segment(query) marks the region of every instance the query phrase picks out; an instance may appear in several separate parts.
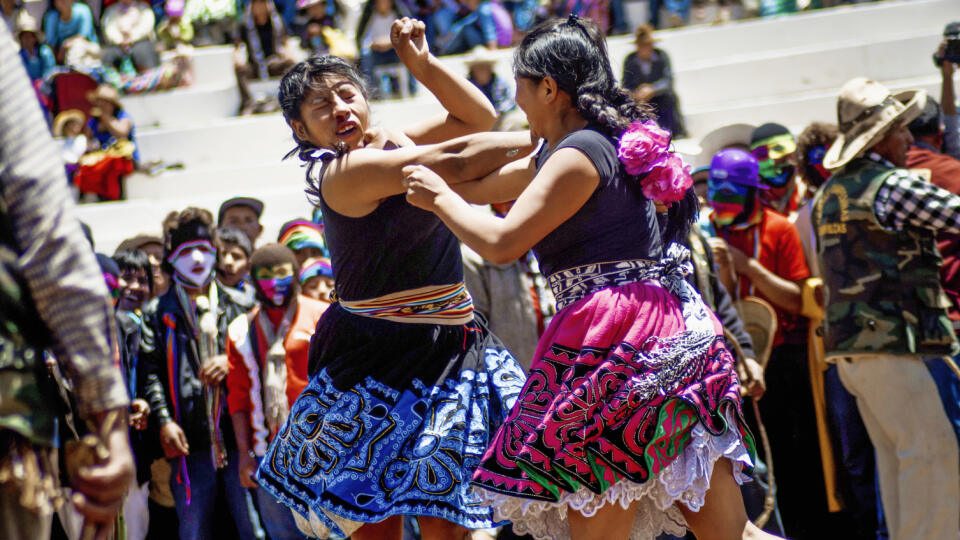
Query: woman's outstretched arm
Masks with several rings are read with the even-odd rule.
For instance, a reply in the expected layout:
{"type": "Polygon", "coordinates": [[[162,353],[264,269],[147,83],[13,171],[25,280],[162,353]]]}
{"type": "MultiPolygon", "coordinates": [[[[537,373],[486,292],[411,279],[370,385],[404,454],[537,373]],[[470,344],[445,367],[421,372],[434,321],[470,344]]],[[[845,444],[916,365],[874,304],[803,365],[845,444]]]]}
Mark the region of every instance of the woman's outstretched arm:
{"type": "Polygon", "coordinates": [[[492,129],[497,117],[494,107],[482,92],[465,78],[449,69],[430,53],[426,39],[424,23],[416,19],[402,18],[394,22],[391,31],[391,40],[399,57],[411,74],[435,96],[447,112],[405,129],[405,133],[417,144],[431,144],[468,134],[492,129]]]}
{"type": "Polygon", "coordinates": [[[599,174],[591,161],[581,151],[571,148],[561,148],[552,155],[533,179],[504,218],[499,218],[472,206],[451,189],[437,173],[421,165],[414,165],[404,168],[404,182],[407,188],[407,199],[411,204],[433,212],[466,244],[484,258],[496,264],[505,264],[518,258],[528,251],[538,242],[577,212],[589,198],[599,184],[599,174]]]}
{"type": "Polygon", "coordinates": [[[402,173],[403,167],[413,164],[422,164],[435,170],[452,184],[482,178],[504,165],[531,153],[536,145],[528,132],[485,132],[472,134],[436,144],[404,147],[387,150],[371,148],[359,148],[339,157],[328,166],[321,181],[321,191],[326,203],[337,212],[348,216],[360,217],[374,210],[382,199],[405,192],[402,173]]]}

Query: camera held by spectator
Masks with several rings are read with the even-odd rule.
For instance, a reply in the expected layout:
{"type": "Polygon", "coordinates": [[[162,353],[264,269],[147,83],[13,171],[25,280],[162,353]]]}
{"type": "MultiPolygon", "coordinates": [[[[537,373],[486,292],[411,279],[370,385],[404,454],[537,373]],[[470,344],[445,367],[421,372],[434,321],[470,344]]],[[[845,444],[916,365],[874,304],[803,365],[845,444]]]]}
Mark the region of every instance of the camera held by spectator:
{"type": "Polygon", "coordinates": [[[934,54],[933,59],[935,66],[939,68],[944,62],[950,62],[954,64],[960,64],[960,22],[951,22],[945,28],[943,34],[945,40],[934,54]]]}

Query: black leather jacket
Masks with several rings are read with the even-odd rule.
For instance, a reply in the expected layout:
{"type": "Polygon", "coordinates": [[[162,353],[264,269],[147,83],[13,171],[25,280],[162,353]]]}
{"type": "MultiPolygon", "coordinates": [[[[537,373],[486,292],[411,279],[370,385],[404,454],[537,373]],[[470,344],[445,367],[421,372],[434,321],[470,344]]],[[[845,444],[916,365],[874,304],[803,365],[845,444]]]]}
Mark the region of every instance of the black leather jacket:
{"type": "MultiPolygon", "coordinates": [[[[207,422],[204,386],[199,377],[200,368],[196,341],[178,301],[175,290],[171,289],[145,310],[141,339],[140,361],[145,373],[145,385],[142,397],[148,401],[151,411],[151,430],[157,430],[169,421],[176,421],[184,431],[192,451],[209,447],[210,440],[207,422]],[[176,352],[176,358],[171,358],[178,367],[174,377],[175,392],[171,393],[168,359],[172,352],[176,352]],[[174,351],[168,351],[168,339],[174,346],[174,351]],[[172,398],[176,395],[176,411],[172,398]]],[[[214,282],[210,285],[218,287],[218,354],[224,354],[227,326],[234,319],[252,309],[253,305],[248,298],[236,291],[214,282]]],[[[225,443],[231,447],[235,444],[229,414],[221,414],[225,443]]],[[[226,412],[226,398],[221,402],[226,412]]],[[[224,386],[223,395],[227,392],[224,386]]]]}

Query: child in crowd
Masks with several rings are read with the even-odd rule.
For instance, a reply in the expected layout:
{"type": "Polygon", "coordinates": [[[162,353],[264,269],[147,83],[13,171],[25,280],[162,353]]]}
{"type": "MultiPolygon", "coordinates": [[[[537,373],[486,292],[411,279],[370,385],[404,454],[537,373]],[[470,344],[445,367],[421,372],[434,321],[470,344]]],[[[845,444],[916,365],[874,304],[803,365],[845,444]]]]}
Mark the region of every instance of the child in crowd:
{"type": "Polygon", "coordinates": [[[218,211],[218,219],[217,226],[221,228],[228,227],[239,229],[247,235],[251,248],[255,247],[257,240],[264,229],[259,221],[264,209],[263,201],[249,197],[234,197],[223,202],[218,211]]]}
{"type": "Polygon", "coordinates": [[[302,268],[307,260],[328,255],[323,236],[323,227],[315,223],[302,218],[298,218],[287,222],[282,226],[277,241],[292,250],[297,259],[298,265],[302,268]]]}
{"type": "Polygon", "coordinates": [[[181,540],[211,538],[214,522],[219,527],[225,519],[215,515],[216,498],[223,493],[239,538],[254,539],[259,528],[259,518],[253,509],[251,495],[238,481],[238,456],[231,423],[225,420],[225,389],[223,384],[228,371],[228,362],[225,354],[226,328],[229,322],[254,307],[233,290],[219,285],[213,277],[216,259],[215,234],[211,212],[195,208],[188,208],[168,220],[163,265],[173,278],[170,288],[144,316],[141,357],[146,373],[146,394],[159,429],[160,443],[172,469],[170,483],[177,510],[181,540]]]}
{"type": "Polygon", "coordinates": [[[154,441],[145,436],[149,406],[143,396],[144,384],[144,374],[139,361],[139,353],[142,323],[142,307],[150,297],[152,286],[152,270],[149,259],[144,252],[137,250],[119,250],[111,257],[118,270],[117,278],[116,315],[121,366],[131,400],[132,409],[130,438],[136,465],[136,474],[123,507],[124,521],[126,525],[126,539],[141,540],[146,538],[149,520],[148,505],[150,471],[150,464],[159,454],[154,441]]]}
{"type": "Polygon", "coordinates": [[[145,234],[141,234],[127,239],[120,243],[117,250],[139,250],[146,254],[151,266],[152,297],[156,297],[160,296],[166,292],[169,286],[169,276],[162,269],[161,263],[163,259],[163,240],[157,236],[145,234]]]}
{"type": "Polygon", "coordinates": [[[65,164],[68,180],[72,181],[73,175],[77,168],[81,157],[86,153],[89,143],[88,139],[84,133],[85,117],[82,111],[75,109],[60,112],[54,119],[52,130],[54,137],[61,139],[61,156],[65,164]]]}
{"type": "Polygon", "coordinates": [[[259,486],[252,476],[267,448],[267,443],[274,438],[288,416],[291,405],[307,384],[310,341],[318,320],[329,305],[301,295],[297,275],[299,266],[292,252],[281,244],[269,244],[256,250],[251,258],[253,284],[260,306],[233,320],[228,329],[227,354],[229,361],[229,373],[227,378],[228,402],[238,447],[240,484],[255,490],[264,524],[270,539],[302,538],[292,514],[284,505],[259,486]]]}
{"type": "Polygon", "coordinates": [[[248,283],[250,267],[249,261],[252,250],[249,239],[243,232],[235,228],[225,227],[217,230],[217,281],[223,286],[233,288],[253,300],[253,290],[248,283]]]}
{"type": "Polygon", "coordinates": [[[330,259],[322,257],[308,259],[304,262],[299,274],[299,279],[302,289],[304,295],[316,299],[327,302],[331,302],[331,295],[334,290],[334,281],[332,268],[330,259]]]}

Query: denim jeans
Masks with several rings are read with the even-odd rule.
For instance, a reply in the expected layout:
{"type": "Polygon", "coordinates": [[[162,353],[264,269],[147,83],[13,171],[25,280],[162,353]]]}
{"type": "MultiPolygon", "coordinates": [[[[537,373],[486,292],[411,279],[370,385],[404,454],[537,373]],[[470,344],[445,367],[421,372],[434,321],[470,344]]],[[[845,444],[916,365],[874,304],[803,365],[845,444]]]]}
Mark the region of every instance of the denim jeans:
{"type": "Polygon", "coordinates": [[[855,524],[858,538],[873,537],[878,529],[878,523],[882,522],[882,506],[879,502],[875,456],[874,449],[857,407],[856,398],[845,389],[840,379],[836,364],[830,364],[824,374],[824,386],[828,424],[835,451],[840,492],[855,524]]]}
{"type": "Polygon", "coordinates": [[[185,458],[189,482],[181,474],[181,458],[170,459],[172,471],[170,483],[175,501],[179,523],[180,540],[205,540],[219,536],[213,533],[212,528],[216,520],[214,513],[217,493],[221,488],[224,493],[240,539],[249,540],[262,540],[264,536],[250,491],[240,485],[238,473],[238,457],[235,449],[228,452],[228,465],[220,470],[215,470],[209,447],[195,450],[185,458]],[[190,503],[187,502],[188,484],[190,492],[190,503]]]}
{"type": "MultiPolygon", "coordinates": [[[[924,359],[924,361],[933,378],[948,418],[960,444],[960,381],[942,358],[938,357],[924,359]]],[[[953,361],[960,360],[959,354],[953,361]]]]}
{"type": "Polygon", "coordinates": [[[260,516],[268,536],[272,540],[300,540],[307,537],[298,529],[290,508],[275,498],[261,486],[256,491],[257,502],[260,510],[260,516]]]}

